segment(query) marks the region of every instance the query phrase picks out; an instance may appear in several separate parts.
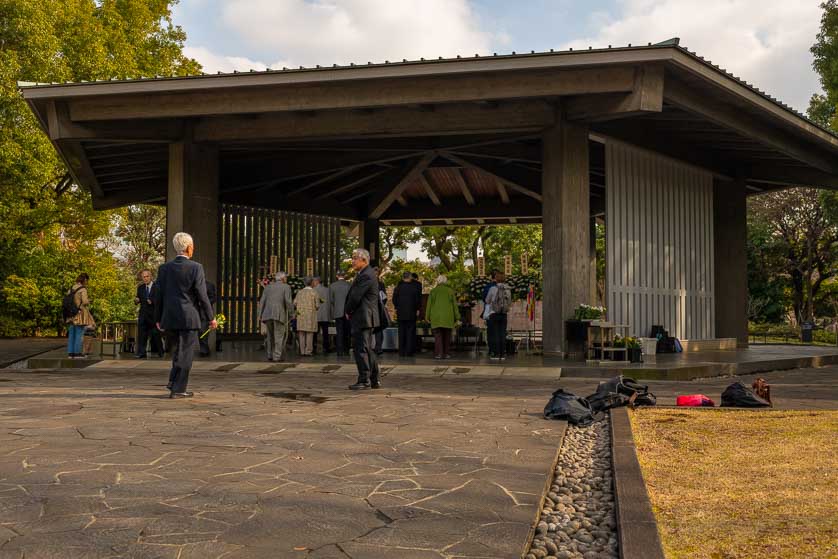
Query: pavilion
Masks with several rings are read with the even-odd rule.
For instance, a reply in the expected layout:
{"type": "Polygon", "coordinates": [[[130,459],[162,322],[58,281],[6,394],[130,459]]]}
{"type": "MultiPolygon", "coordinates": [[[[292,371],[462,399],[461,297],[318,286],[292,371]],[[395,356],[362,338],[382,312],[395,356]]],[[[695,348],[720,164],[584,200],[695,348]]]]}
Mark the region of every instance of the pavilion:
{"type": "Polygon", "coordinates": [[[166,203],[168,231],[187,230],[196,238],[196,257],[221,284],[222,298],[238,332],[254,327],[255,278],[272,255],[282,264],[314,258],[319,273],[331,275],[337,265],[340,222],[359,221],[363,243],[376,259],[381,224],[416,225],[495,223],[543,223],[544,353],[562,354],[565,322],[580,303],[591,303],[594,260],[591,219],[606,219],[606,299],[610,320],[631,324],[634,334],[647,335],[651,324],[662,324],[678,337],[693,340],[734,339],[747,345],[746,196],[795,185],[838,188],[838,137],[758,89],[671,41],[643,46],[375,63],[210,75],[60,84],[20,84],[22,93],[77,182],[92,192],[94,208],[104,209],[139,203],[166,203]]]}

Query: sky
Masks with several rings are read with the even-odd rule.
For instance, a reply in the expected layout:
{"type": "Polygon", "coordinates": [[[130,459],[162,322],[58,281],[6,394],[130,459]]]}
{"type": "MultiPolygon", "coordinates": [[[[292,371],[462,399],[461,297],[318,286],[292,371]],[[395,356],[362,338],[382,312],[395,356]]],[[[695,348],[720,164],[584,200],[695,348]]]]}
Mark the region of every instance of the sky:
{"type": "Polygon", "coordinates": [[[658,42],[678,36],[682,45],[748,81],[796,109],[804,112],[812,94],[821,90],[809,50],[820,25],[820,0],[471,0],[181,0],[174,10],[174,21],[187,31],[186,54],[200,61],[207,72],[339,64],[449,56],[517,52],[658,42]]]}
{"type": "MultiPolygon", "coordinates": [[[[805,112],[812,94],[821,90],[809,50],[820,27],[820,0],[378,0],[181,0],[174,10],[173,21],[187,32],[185,54],[198,60],[208,73],[305,66],[375,62],[465,55],[537,51],[556,49],[637,45],[679,37],[682,45],[749,82],[801,112],[805,112]]],[[[422,257],[419,246],[410,246],[407,259],[422,257]]]]}

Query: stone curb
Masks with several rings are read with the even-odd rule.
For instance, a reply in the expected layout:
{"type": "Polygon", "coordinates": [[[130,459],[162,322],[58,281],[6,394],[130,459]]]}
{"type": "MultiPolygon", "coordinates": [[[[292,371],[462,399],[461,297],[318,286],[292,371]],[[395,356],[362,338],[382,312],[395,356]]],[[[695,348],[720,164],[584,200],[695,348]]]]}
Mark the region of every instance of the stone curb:
{"type": "Polygon", "coordinates": [[[656,522],[638,459],[627,408],[621,407],[610,409],[611,426],[612,467],[613,471],[617,527],[620,555],[624,559],[665,559],[656,522]]]}
{"type": "Polygon", "coordinates": [[[534,518],[531,524],[521,555],[521,559],[524,559],[532,545],[533,540],[536,532],[536,528],[541,516],[541,511],[543,510],[546,497],[551,488],[560,457],[562,448],[564,444],[564,439],[567,432],[567,422],[560,422],[563,424],[560,444],[558,445],[550,466],[549,473],[545,481],[545,484],[538,502],[534,518]]]}

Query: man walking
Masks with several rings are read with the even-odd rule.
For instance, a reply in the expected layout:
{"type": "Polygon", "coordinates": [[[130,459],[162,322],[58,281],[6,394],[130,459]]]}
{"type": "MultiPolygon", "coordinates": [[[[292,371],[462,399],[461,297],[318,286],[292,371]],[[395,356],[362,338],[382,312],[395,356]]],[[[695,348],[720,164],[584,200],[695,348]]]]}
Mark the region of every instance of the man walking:
{"type": "Polygon", "coordinates": [[[415,352],[416,338],[416,328],[417,316],[421,301],[421,292],[416,289],[413,281],[412,274],[408,271],[404,271],[402,280],[396,287],[393,294],[393,303],[397,314],[399,338],[399,355],[404,356],[413,356],[415,352]]]}
{"type": "Polygon", "coordinates": [[[348,388],[358,390],[381,387],[379,376],[379,369],[376,357],[373,351],[373,329],[379,326],[379,294],[378,279],[375,272],[369,265],[369,252],[363,249],[356,249],[352,255],[352,265],[357,274],[351,286],[346,299],[345,312],[351,324],[354,354],[358,372],[357,382],[348,388]]]}
{"type": "Polygon", "coordinates": [[[147,345],[150,337],[151,350],[159,357],[163,357],[163,351],[160,331],[156,329],[155,320],[156,314],[155,309],[158,297],[158,285],[152,281],[152,275],[150,270],[142,270],[141,275],[142,283],[137,288],[134,303],[139,305],[137,324],[138,328],[136,354],[137,359],[145,359],[147,355],[147,345]]]}
{"type": "Polygon", "coordinates": [[[331,317],[335,322],[336,326],[336,350],[338,356],[347,356],[349,351],[350,329],[350,325],[345,312],[345,304],[347,296],[350,290],[350,284],[344,280],[346,274],[342,271],[338,271],[336,275],[337,280],[331,283],[329,287],[329,306],[331,317]]]}
{"type": "Polygon", "coordinates": [[[259,304],[258,311],[261,322],[265,323],[267,332],[266,339],[267,357],[269,361],[281,361],[286,344],[286,339],[291,317],[294,311],[291,287],[287,283],[287,274],[283,271],[276,273],[276,282],[270,283],[264,288],[259,304]]]}
{"type": "MultiPolygon", "coordinates": [[[[205,316],[213,317],[213,311],[207,295],[205,274],[202,265],[191,260],[194,250],[194,240],[188,233],[180,232],[173,236],[173,247],[177,255],[175,259],[162,265],[158,271],[159,299],[160,303],[156,311],[156,321],[159,328],[172,333],[176,343],[173,353],[173,358],[168,387],[171,391],[170,398],[185,398],[192,397],[193,393],[186,390],[195,350],[198,343],[202,312],[205,316]]],[[[217,321],[213,318],[209,321],[209,328],[213,329],[217,328],[217,321]]]]}
{"type": "MultiPolygon", "coordinates": [[[[317,312],[317,316],[318,328],[322,337],[322,345],[323,355],[327,354],[331,351],[329,340],[329,327],[331,319],[331,310],[329,302],[330,292],[328,288],[322,284],[320,276],[315,276],[312,281],[312,286],[320,301],[317,312]]],[[[314,334],[314,349],[316,352],[317,340],[317,333],[314,334]]]]}

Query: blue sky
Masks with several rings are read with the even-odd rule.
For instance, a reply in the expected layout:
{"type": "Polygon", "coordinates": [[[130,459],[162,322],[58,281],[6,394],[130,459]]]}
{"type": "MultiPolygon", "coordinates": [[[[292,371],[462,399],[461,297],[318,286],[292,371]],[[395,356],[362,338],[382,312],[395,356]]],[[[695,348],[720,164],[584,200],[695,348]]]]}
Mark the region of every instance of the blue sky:
{"type": "Polygon", "coordinates": [[[175,9],[174,20],[187,31],[187,53],[200,61],[207,72],[272,68],[287,66],[392,60],[464,54],[557,49],[569,47],[639,44],[680,36],[682,44],[735,73],[800,110],[805,110],[810,96],[820,88],[812,68],[809,50],[819,26],[819,0],[554,0],[183,0],[175,9]]]}

